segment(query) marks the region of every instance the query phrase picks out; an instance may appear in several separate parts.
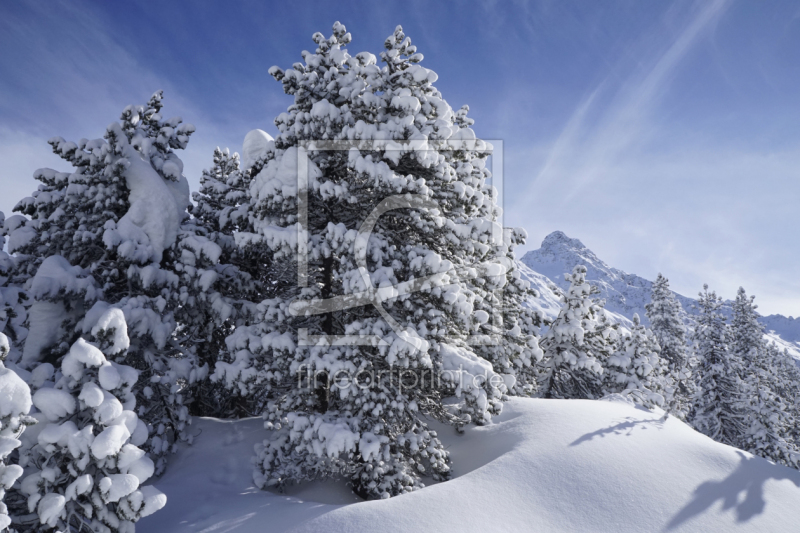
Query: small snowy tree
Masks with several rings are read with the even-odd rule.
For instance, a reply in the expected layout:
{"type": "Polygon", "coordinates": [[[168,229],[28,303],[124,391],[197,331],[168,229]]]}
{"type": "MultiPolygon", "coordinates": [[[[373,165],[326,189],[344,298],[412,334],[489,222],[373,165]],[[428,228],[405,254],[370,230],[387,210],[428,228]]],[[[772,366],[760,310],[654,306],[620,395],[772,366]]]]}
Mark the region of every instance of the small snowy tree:
{"type": "Polygon", "coordinates": [[[162,508],[167,498],[153,487],[142,484],[154,474],[155,465],[140,447],[147,441],[148,430],[135,413],[136,398],[132,391],[138,374],[133,368],[108,361],[104,353],[117,355],[129,348],[129,341],[123,312],[115,308],[109,308],[90,326],[92,342],[79,338],[63,358],[56,373],[47,362],[33,373],[42,376],[52,375],[33,394],[33,404],[38,411],[39,426],[23,446],[22,458],[27,474],[19,488],[25,509],[16,509],[15,526],[21,531],[76,531],[87,530],[105,533],[133,533],[135,521],[162,508]]]}
{"type": "Polygon", "coordinates": [[[689,412],[695,395],[695,390],[691,367],[686,347],[686,329],[682,320],[682,310],[681,306],[670,289],[668,279],[659,273],[652,287],[651,301],[645,307],[651,330],[655,336],[661,349],[660,356],[666,365],[666,379],[672,382],[674,389],[665,408],[681,419],[685,419],[689,412]]]}
{"type": "Polygon", "coordinates": [[[139,414],[149,427],[152,435],[145,448],[157,458],[157,471],[163,470],[163,456],[184,433],[188,418],[186,386],[204,378],[207,368],[197,363],[196,356],[172,336],[176,329],[175,310],[180,308],[182,294],[177,267],[175,242],[189,202],[188,183],[182,173],[183,166],[175,151],[185,147],[194,128],[179,118],[162,119],[162,92],[156,92],[145,106],[127,106],[119,120],[108,127],[104,138],[73,143],[60,138],[49,139],[54,152],[76,168],[70,174],[42,168],[34,176],[42,183],[33,196],[22,200],[15,209],[31,219],[17,215],[6,220],[5,226],[9,233],[9,251],[18,254],[13,280],[33,288],[29,322],[30,332],[19,364],[29,369],[44,361],[56,366],[82,332],[78,326],[95,302],[105,301],[124,311],[130,329],[132,346],[116,359],[144,373],[136,386],[139,414]]]}
{"type": "Polygon", "coordinates": [[[28,297],[26,293],[13,278],[17,263],[17,258],[5,252],[6,236],[5,215],[0,211],[0,333],[4,334],[9,344],[9,352],[6,356],[9,361],[17,362],[21,356],[21,348],[27,336],[27,329],[25,325],[27,318],[28,297]]]}
{"type": "Polygon", "coordinates": [[[13,371],[5,367],[3,363],[9,352],[9,343],[7,337],[0,332],[0,532],[6,532],[11,523],[7,507],[4,501],[5,494],[23,473],[22,467],[9,461],[12,452],[22,444],[19,438],[27,425],[34,423],[34,419],[27,416],[32,404],[30,390],[27,384],[13,371]]]}
{"type": "Polygon", "coordinates": [[[734,357],[741,362],[746,370],[743,375],[754,375],[756,382],[762,379],[770,380],[770,370],[766,355],[766,343],[763,337],[764,327],[759,323],[753,296],[748,297],[744,289],[740,287],[732,306],[733,311],[730,330],[730,350],[734,357]]]}
{"type": "MultiPolygon", "coordinates": [[[[273,286],[265,255],[258,245],[238,245],[235,241],[235,232],[253,232],[248,190],[251,179],[249,174],[240,169],[238,154],[217,148],[214,152],[212,168],[203,171],[200,191],[193,194],[196,205],[191,209],[193,217],[182,225],[177,244],[179,251],[177,269],[181,278],[181,304],[175,316],[179,324],[179,342],[196,355],[201,365],[213,368],[225,352],[225,340],[236,327],[252,323],[257,313],[256,304],[267,297],[273,286]]],[[[197,390],[193,391],[192,414],[221,417],[258,414],[240,395],[232,395],[221,391],[219,383],[204,380],[197,383],[197,390]]]]}
{"type": "Polygon", "coordinates": [[[763,326],[759,323],[753,296],[748,297],[744,289],[740,287],[733,305],[730,348],[734,358],[742,363],[742,391],[740,407],[744,418],[745,430],[741,445],[746,451],[785,465],[797,468],[800,463],[800,452],[795,444],[794,435],[796,407],[796,395],[782,397],[781,392],[788,388],[782,381],[781,366],[774,351],[769,349],[763,335],[763,326]]]}
{"type": "MultiPolygon", "coordinates": [[[[246,226],[248,222],[248,211],[249,201],[248,188],[250,181],[248,174],[240,169],[239,154],[231,154],[227,148],[223,149],[218,147],[214,150],[212,167],[203,171],[200,180],[200,190],[192,194],[196,204],[192,209],[193,217],[203,221],[204,225],[212,231],[218,232],[229,225],[237,227],[246,226]]],[[[229,247],[235,246],[231,239],[229,247]]]]}
{"type": "Polygon", "coordinates": [[[708,286],[704,284],[704,291],[699,294],[698,304],[699,314],[693,337],[694,351],[699,363],[698,371],[699,375],[697,394],[694,403],[692,416],[690,420],[695,429],[719,442],[737,447],[742,447],[741,439],[745,431],[741,405],[744,390],[740,378],[742,370],[739,362],[730,351],[729,344],[730,337],[725,318],[720,311],[722,300],[714,292],[708,293],[708,286]]]}
{"type": "Polygon", "coordinates": [[[485,286],[475,291],[483,297],[476,298],[475,311],[484,311],[489,319],[481,330],[491,336],[486,344],[476,343],[475,349],[476,353],[493,364],[495,371],[501,374],[514,377],[514,384],[509,383],[509,388],[516,394],[527,396],[535,395],[537,388],[535,364],[542,359],[543,353],[539,345],[539,328],[542,324],[542,318],[539,313],[527,306],[531,299],[538,297],[537,292],[530,288],[530,283],[522,278],[516,266],[514,247],[524,244],[527,236],[524,230],[517,228],[505,228],[502,250],[497,254],[505,271],[505,280],[501,290],[493,292],[485,290],[485,286]]]}
{"type": "Polygon", "coordinates": [[[654,336],[640,321],[638,314],[633,315],[633,327],[630,334],[621,336],[618,342],[618,349],[607,358],[604,374],[607,393],[620,393],[629,397],[634,401],[648,408],[664,406],[668,387],[660,355],[660,348],[654,336]]]}
{"type": "Polygon", "coordinates": [[[596,399],[604,395],[602,369],[613,348],[613,343],[616,339],[616,326],[609,323],[601,302],[590,297],[599,292],[596,287],[591,287],[585,280],[587,269],[582,265],[576,265],[571,274],[565,274],[565,279],[570,282],[570,287],[562,297],[562,307],[557,317],[552,323],[540,342],[544,355],[537,368],[539,375],[539,395],[546,398],[563,398],[596,399]]]}

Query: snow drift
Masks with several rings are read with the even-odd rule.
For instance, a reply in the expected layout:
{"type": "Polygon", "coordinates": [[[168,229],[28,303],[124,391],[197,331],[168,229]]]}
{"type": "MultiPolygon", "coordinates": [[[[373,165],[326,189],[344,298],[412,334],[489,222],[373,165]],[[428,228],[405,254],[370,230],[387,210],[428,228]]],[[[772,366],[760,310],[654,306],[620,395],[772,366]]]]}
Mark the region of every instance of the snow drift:
{"type": "Polygon", "coordinates": [[[440,428],[440,436],[452,454],[455,479],[384,501],[359,502],[343,483],[321,482],[295,487],[283,494],[258,491],[251,480],[252,446],[264,437],[260,419],[232,422],[207,419],[197,420],[199,435],[194,446],[182,449],[163,478],[154,485],[168,495],[168,504],[161,512],[140,522],[140,530],[153,533],[214,532],[258,533],[269,531],[315,532],[432,531],[794,531],[800,521],[800,473],[713,441],[674,418],[632,406],[622,401],[546,400],[512,399],[491,425],[469,428],[460,437],[452,429],[440,428]]]}

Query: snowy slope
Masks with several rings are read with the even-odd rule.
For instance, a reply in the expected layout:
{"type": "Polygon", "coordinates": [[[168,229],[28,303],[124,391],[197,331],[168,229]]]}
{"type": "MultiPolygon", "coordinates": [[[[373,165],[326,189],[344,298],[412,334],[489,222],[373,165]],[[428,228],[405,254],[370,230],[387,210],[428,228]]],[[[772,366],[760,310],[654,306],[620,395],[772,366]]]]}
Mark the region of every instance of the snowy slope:
{"type": "MultiPolygon", "coordinates": [[[[523,279],[529,281],[533,289],[537,291],[539,297],[532,299],[527,303],[529,307],[539,310],[547,320],[551,320],[555,319],[560,311],[561,305],[560,297],[552,288],[554,284],[551,279],[533,270],[523,263],[517,261],[517,266],[523,279]]],[[[606,311],[612,320],[629,329],[632,324],[631,319],[619,313],[606,308],[606,311]]]]}
{"type": "MultiPolygon", "coordinates": [[[[606,309],[629,318],[636,312],[646,324],[645,310],[644,306],[649,302],[652,288],[652,282],[633,274],[629,274],[608,265],[598,257],[579,240],[567,237],[563,232],[557,231],[546,236],[540,248],[526,253],[520,261],[534,271],[544,275],[563,289],[568,288],[569,283],[564,280],[563,274],[570,272],[575,265],[580,264],[587,266],[587,281],[599,288],[601,292],[599,296],[606,300],[606,309]]],[[[685,310],[693,303],[693,299],[675,294],[685,310]]]]}
{"type": "Polygon", "coordinates": [[[786,341],[800,345],[800,317],[786,317],[782,315],[770,315],[761,317],[761,322],[765,325],[768,332],[772,331],[786,341]]]}
{"type": "MultiPolygon", "coordinates": [[[[610,266],[599,258],[579,240],[570,238],[560,231],[556,231],[545,237],[540,248],[525,254],[519,261],[529,269],[523,269],[523,276],[532,270],[538,277],[527,276],[540,293],[549,292],[544,289],[551,284],[550,280],[563,290],[570,285],[564,279],[563,273],[571,272],[574,265],[581,264],[587,266],[587,281],[599,287],[601,292],[599,296],[606,300],[606,309],[629,320],[637,312],[644,323],[648,324],[645,312],[645,306],[650,300],[653,282],[610,266]]],[[[790,349],[796,358],[800,358],[800,318],[785,317],[781,315],[771,315],[760,319],[770,334],[768,339],[777,343],[780,347],[790,349]]],[[[687,315],[692,315],[697,312],[692,309],[695,299],[674,293],[687,315]]],[[[726,315],[730,315],[731,309],[728,301],[723,311],[726,315]]],[[[627,325],[630,321],[624,319],[623,323],[627,325]]]]}
{"type": "Polygon", "coordinates": [[[598,401],[514,399],[507,403],[505,412],[489,426],[468,428],[462,437],[449,428],[439,432],[452,453],[456,478],[411,494],[382,501],[358,502],[342,483],[312,483],[283,495],[255,490],[250,477],[252,445],[264,436],[259,419],[229,422],[206,419],[196,421],[195,427],[200,433],[194,446],[182,449],[156,486],[169,496],[166,508],[138,523],[138,531],[156,533],[342,532],[541,531],[737,531],[796,531],[800,518],[800,473],[708,439],[672,417],[664,421],[659,414],[635,408],[623,402],[598,401]]]}

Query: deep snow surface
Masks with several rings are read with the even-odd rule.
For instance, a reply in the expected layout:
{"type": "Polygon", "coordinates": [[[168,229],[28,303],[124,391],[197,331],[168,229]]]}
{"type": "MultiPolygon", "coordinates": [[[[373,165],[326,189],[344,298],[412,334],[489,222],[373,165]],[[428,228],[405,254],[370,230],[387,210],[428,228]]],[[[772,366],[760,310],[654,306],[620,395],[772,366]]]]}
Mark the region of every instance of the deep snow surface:
{"type": "Polygon", "coordinates": [[[453,455],[455,478],[417,492],[383,501],[358,502],[342,482],[312,483],[281,494],[258,491],[250,480],[252,445],[265,435],[259,419],[234,422],[205,419],[195,420],[196,444],[178,452],[164,476],[154,484],[168,495],[167,507],[140,522],[136,530],[148,533],[298,532],[451,531],[637,531],[797,531],[800,520],[800,473],[710,440],[676,420],[620,402],[602,401],[513,399],[490,426],[469,428],[463,436],[447,428],[439,434],[453,455]]]}

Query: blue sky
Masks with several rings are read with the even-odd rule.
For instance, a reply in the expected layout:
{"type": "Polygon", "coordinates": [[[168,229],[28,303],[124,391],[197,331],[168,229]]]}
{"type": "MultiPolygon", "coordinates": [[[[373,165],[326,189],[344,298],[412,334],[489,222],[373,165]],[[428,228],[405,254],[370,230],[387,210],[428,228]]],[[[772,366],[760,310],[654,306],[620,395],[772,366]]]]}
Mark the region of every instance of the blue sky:
{"type": "Polygon", "coordinates": [[[333,21],[340,20],[354,36],[349,52],[380,52],[384,40],[399,23],[425,56],[424,65],[440,74],[437,86],[454,109],[468,103],[480,137],[504,140],[506,224],[525,227],[529,234],[528,249],[537,248],[544,235],[558,229],[584,242],[611,265],[651,279],[661,271],[678,291],[691,297],[706,283],[729,299],[740,285],[756,296],[763,314],[800,315],[800,236],[800,5],[795,2],[759,2],[718,0],[662,2],[628,1],[549,1],[411,2],[360,2],[1,2],[0,16],[0,209],[9,215],[14,203],[36,187],[31,173],[39,167],[66,168],[45,143],[50,136],[98,138],[126,105],[142,103],[157,89],[165,89],[165,114],[179,115],[199,128],[183,156],[187,176],[195,186],[216,145],[239,149],[245,133],[255,127],[274,132],[273,119],[292,102],[266,71],[273,65],[288,67],[314,46],[310,36],[317,31],[329,34],[333,21]]]}

